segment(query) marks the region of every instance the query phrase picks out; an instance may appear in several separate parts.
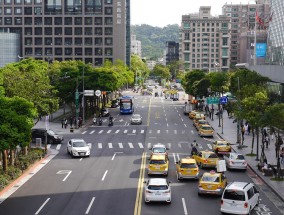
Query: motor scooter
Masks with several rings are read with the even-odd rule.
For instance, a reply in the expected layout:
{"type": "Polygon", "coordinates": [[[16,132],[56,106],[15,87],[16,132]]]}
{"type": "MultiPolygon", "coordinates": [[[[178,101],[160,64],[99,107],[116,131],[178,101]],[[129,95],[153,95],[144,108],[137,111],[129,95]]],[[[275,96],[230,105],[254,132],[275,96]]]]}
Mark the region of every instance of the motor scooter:
{"type": "Polygon", "coordinates": [[[98,125],[101,126],[102,124],[102,118],[100,116],[98,125]]]}
{"type": "Polygon", "coordinates": [[[97,118],[95,116],[93,119],[93,124],[96,125],[97,125],[97,118]]]}
{"type": "Polygon", "coordinates": [[[109,118],[109,126],[113,126],[113,117],[111,115],[109,118]]]}

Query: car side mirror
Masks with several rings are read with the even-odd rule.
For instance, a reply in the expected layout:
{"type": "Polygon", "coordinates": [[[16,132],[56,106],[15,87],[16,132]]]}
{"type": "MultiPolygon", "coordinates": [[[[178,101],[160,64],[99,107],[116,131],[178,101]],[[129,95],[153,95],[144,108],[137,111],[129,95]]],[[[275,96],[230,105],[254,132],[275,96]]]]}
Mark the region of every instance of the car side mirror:
{"type": "Polygon", "coordinates": [[[175,163],[178,164],[178,162],[175,163]]]}
{"type": "Polygon", "coordinates": [[[147,181],[142,182],[145,183],[147,183],[147,181]]]}
{"type": "Polygon", "coordinates": [[[87,144],[90,149],[91,147],[91,143],[89,143],[87,144]]]}
{"type": "Polygon", "coordinates": [[[167,148],[166,146],[166,150],[169,150],[168,146],[167,148]]]}

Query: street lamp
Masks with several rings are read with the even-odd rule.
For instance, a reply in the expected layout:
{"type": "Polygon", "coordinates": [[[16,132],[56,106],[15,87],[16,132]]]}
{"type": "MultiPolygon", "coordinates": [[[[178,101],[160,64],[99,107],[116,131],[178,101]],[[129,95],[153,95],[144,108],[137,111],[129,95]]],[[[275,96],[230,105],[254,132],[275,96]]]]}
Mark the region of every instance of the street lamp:
{"type": "Polygon", "coordinates": [[[82,119],[84,125],[85,119],[85,106],[84,97],[85,99],[84,92],[84,86],[85,88],[84,83],[84,78],[85,66],[84,64],[83,71],[83,89],[82,93],[83,91],[82,104],[83,111],[82,116],[83,114],[82,119]]]}

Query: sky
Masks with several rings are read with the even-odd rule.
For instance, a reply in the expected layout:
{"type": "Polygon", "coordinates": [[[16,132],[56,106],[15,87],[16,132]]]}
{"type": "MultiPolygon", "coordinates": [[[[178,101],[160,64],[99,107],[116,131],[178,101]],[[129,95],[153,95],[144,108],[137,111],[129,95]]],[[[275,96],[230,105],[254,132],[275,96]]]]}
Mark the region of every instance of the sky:
{"type": "Polygon", "coordinates": [[[157,27],[164,27],[169,24],[176,24],[181,25],[182,15],[186,15],[190,13],[195,13],[199,11],[199,6],[211,6],[211,15],[222,15],[222,6],[227,3],[228,4],[255,4],[255,0],[131,0],[131,25],[137,25],[146,24],[157,27]]]}

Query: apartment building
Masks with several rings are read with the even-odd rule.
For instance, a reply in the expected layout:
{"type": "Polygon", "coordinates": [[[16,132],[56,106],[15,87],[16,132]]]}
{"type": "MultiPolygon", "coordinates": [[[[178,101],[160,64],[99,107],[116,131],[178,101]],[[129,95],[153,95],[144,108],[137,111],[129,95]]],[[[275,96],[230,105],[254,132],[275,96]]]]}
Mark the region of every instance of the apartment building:
{"type": "Polygon", "coordinates": [[[179,68],[187,71],[191,70],[198,69],[206,71],[227,71],[230,67],[230,54],[229,50],[230,42],[230,18],[223,15],[214,18],[211,14],[211,6],[200,6],[199,13],[195,14],[183,15],[182,20],[180,31],[179,58],[184,64],[183,68],[179,68]]]}
{"type": "Polygon", "coordinates": [[[165,55],[164,57],[166,65],[168,65],[174,62],[179,60],[179,43],[178,43],[174,41],[166,41],[166,46],[165,55]]]}
{"type": "Polygon", "coordinates": [[[128,64],[130,63],[130,0],[87,0],[85,1],[77,0],[0,0],[0,32],[8,32],[20,34],[20,53],[21,57],[26,58],[30,57],[43,60],[56,60],[60,61],[67,60],[82,60],[95,66],[100,66],[107,60],[113,62],[118,59],[123,61],[128,64]]]}
{"type": "Polygon", "coordinates": [[[133,35],[132,33],[131,38],[131,54],[138,55],[140,57],[142,57],[142,52],[141,41],[140,41],[136,39],[136,35],[133,35]]]}
{"type": "Polygon", "coordinates": [[[230,51],[231,56],[230,61],[233,66],[239,63],[252,63],[250,62],[255,56],[247,58],[247,52],[254,52],[254,45],[253,47],[254,41],[254,36],[255,22],[257,25],[257,38],[259,38],[258,33],[262,40],[256,42],[263,42],[263,32],[258,32],[268,27],[268,23],[265,23],[266,26],[259,26],[255,19],[257,10],[258,16],[265,22],[266,22],[270,14],[270,9],[269,4],[270,0],[259,0],[254,4],[225,4],[222,8],[222,14],[230,18],[231,26],[231,32],[230,30],[231,38],[230,51]],[[248,43],[248,47],[244,47],[241,51],[240,41],[241,43],[241,36],[244,40],[245,35],[249,41],[248,43]],[[249,49],[251,51],[244,51],[249,49]]]}

